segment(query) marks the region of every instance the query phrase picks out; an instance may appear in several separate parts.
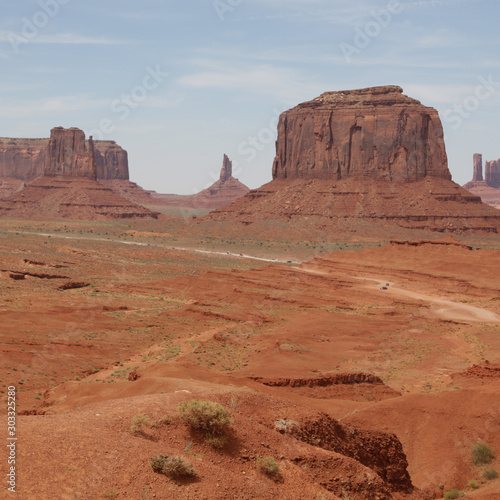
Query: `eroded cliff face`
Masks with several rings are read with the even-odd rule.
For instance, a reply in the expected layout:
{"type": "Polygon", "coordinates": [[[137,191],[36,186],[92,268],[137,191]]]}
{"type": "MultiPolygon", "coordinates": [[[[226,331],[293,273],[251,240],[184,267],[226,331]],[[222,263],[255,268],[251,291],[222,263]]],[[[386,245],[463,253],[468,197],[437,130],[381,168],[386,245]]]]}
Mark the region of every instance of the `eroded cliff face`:
{"type": "Polygon", "coordinates": [[[47,158],[44,171],[44,176],[84,177],[88,179],[97,180],[97,176],[94,145],[91,137],[87,143],[85,139],[85,135],[82,130],[75,128],[65,129],[61,127],[57,127],[51,130],[51,136],[48,143],[47,150],[47,158]]]}
{"type": "Polygon", "coordinates": [[[299,105],[281,115],[278,128],[277,152],[273,167],[273,179],[330,179],[337,180],[357,176],[370,177],[392,182],[414,182],[429,176],[452,180],[448,167],[442,125],[436,110],[423,105],[418,101],[402,94],[403,90],[396,86],[385,86],[350,91],[328,92],[313,100],[299,105]]]}
{"type": "Polygon", "coordinates": [[[483,165],[482,154],[474,154],[473,159],[473,169],[474,167],[473,174],[473,181],[478,182],[483,181],[483,165]]]}
{"type": "Polygon", "coordinates": [[[128,153],[114,141],[94,141],[97,173],[97,178],[100,180],[111,180],[115,179],[124,180],[129,180],[128,153]]]}
{"type": "Polygon", "coordinates": [[[0,177],[17,179],[25,181],[29,181],[43,175],[46,155],[47,139],[22,139],[0,138],[0,177]]]}
{"type": "Polygon", "coordinates": [[[278,127],[277,153],[273,166],[273,181],[206,216],[204,220],[220,222],[235,221],[244,227],[251,226],[253,233],[266,234],[273,220],[287,225],[287,230],[314,237],[348,231],[378,235],[394,226],[429,231],[462,233],[469,232],[496,233],[500,232],[500,213],[454,183],[449,172],[441,122],[436,110],[402,94],[402,89],[396,85],[349,91],[328,92],[313,100],[299,105],[281,115],[278,127]]]}
{"type": "MultiPolygon", "coordinates": [[[[29,182],[43,175],[47,159],[46,155],[49,139],[32,139],[0,138],[0,179],[16,179],[29,182]]],[[[107,180],[115,179],[128,180],[129,176],[128,157],[127,152],[114,141],[94,141],[95,159],[98,179],[107,180]]],[[[85,147],[89,147],[88,140],[85,147]]]]}
{"type": "Polygon", "coordinates": [[[500,158],[499,160],[486,162],[485,175],[485,180],[488,186],[495,188],[500,188],[500,158]]]}

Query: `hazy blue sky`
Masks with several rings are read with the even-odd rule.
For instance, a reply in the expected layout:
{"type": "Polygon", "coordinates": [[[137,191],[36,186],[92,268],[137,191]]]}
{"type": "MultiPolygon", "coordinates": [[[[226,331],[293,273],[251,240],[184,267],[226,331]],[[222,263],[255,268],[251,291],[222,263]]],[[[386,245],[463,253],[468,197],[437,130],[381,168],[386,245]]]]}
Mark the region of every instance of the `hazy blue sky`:
{"type": "Polygon", "coordinates": [[[278,113],[323,92],[389,84],[402,85],[406,94],[438,109],[444,124],[450,168],[455,181],[462,184],[472,177],[472,154],[480,151],[487,160],[500,158],[500,37],[498,33],[500,2],[496,0],[155,0],[0,0],[2,12],[0,24],[0,137],[48,137],[52,126],[79,127],[99,138],[115,140],[129,152],[131,179],[144,187],[162,192],[191,193],[206,187],[219,172],[224,152],[236,163],[236,176],[253,189],[270,180],[278,113]]]}

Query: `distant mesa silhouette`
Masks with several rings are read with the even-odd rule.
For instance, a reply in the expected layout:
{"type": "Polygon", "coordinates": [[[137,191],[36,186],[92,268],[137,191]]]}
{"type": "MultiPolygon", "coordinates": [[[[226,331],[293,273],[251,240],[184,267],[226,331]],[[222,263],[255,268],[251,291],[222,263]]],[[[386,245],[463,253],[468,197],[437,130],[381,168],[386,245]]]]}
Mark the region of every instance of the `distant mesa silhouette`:
{"type": "Polygon", "coordinates": [[[483,176],[483,158],[482,154],[477,153],[473,155],[473,180],[462,186],[470,192],[480,197],[484,203],[486,203],[500,210],[500,160],[491,161],[487,161],[485,165],[485,171],[483,176]]]}

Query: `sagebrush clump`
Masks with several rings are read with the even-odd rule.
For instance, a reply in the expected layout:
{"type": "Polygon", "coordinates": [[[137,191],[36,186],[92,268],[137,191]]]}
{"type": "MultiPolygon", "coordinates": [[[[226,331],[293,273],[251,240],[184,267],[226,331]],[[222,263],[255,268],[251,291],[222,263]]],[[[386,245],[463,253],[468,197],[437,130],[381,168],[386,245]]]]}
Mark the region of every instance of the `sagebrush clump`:
{"type": "Polygon", "coordinates": [[[163,474],[172,479],[175,479],[185,477],[192,477],[197,475],[197,473],[190,461],[186,458],[179,456],[158,455],[150,458],[150,464],[154,471],[154,472],[163,474]]]}
{"type": "Polygon", "coordinates": [[[477,480],[470,480],[468,483],[468,487],[474,490],[479,488],[479,484],[477,480]]]}
{"type": "Polygon", "coordinates": [[[281,472],[279,467],[276,461],[273,457],[268,456],[263,458],[257,457],[257,466],[262,472],[271,477],[275,478],[279,476],[281,472]]]}
{"type": "Polygon", "coordinates": [[[132,418],[131,432],[134,433],[138,431],[142,430],[142,427],[149,425],[151,418],[147,415],[137,415],[132,418]]]}
{"type": "Polygon", "coordinates": [[[475,443],[472,448],[472,456],[473,462],[477,465],[486,465],[491,463],[494,459],[495,455],[493,451],[487,444],[483,443],[475,443]]]}
{"type": "Polygon", "coordinates": [[[179,404],[178,409],[178,416],[187,424],[194,429],[204,431],[207,443],[217,448],[221,448],[226,444],[227,440],[226,436],[233,422],[231,411],[227,408],[218,403],[205,400],[197,400],[193,399],[179,404]]]}
{"type": "Polygon", "coordinates": [[[483,477],[488,480],[493,480],[498,478],[499,476],[498,472],[496,469],[492,468],[487,468],[483,473],[483,477]]]}
{"type": "Polygon", "coordinates": [[[447,491],[444,493],[443,498],[451,500],[457,499],[465,496],[465,493],[462,491],[457,490],[459,489],[452,489],[454,490],[447,491]]]}

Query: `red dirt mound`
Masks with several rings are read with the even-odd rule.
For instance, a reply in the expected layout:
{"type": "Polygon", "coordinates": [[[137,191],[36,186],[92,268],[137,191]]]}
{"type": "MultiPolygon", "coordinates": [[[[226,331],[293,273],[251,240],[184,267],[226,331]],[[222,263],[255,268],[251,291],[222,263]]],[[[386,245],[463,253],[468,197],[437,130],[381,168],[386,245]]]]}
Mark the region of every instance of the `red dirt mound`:
{"type": "Polygon", "coordinates": [[[10,197],[0,201],[0,218],[27,220],[61,220],[65,219],[86,221],[143,218],[158,218],[159,214],[127,200],[94,180],[83,178],[55,177],[40,177],[31,183],[21,191],[10,197]]]}
{"type": "MultiPolygon", "coordinates": [[[[473,232],[498,233],[500,226],[500,213],[492,207],[482,204],[480,198],[472,195],[453,182],[442,179],[428,177],[422,180],[411,183],[395,184],[379,180],[346,178],[338,181],[310,180],[272,181],[222,209],[215,210],[202,219],[208,221],[231,221],[247,226],[264,222],[269,219],[284,220],[291,226],[304,219],[316,227],[321,235],[347,227],[355,228],[365,222],[385,223],[412,229],[459,233],[473,232]]],[[[373,225],[372,232],[380,231],[373,225]]]]}
{"type": "Polygon", "coordinates": [[[481,365],[474,365],[466,370],[462,375],[468,377],[482,379],[500,379],[500,364],[492,364],[487,361],[481,365]]]}

